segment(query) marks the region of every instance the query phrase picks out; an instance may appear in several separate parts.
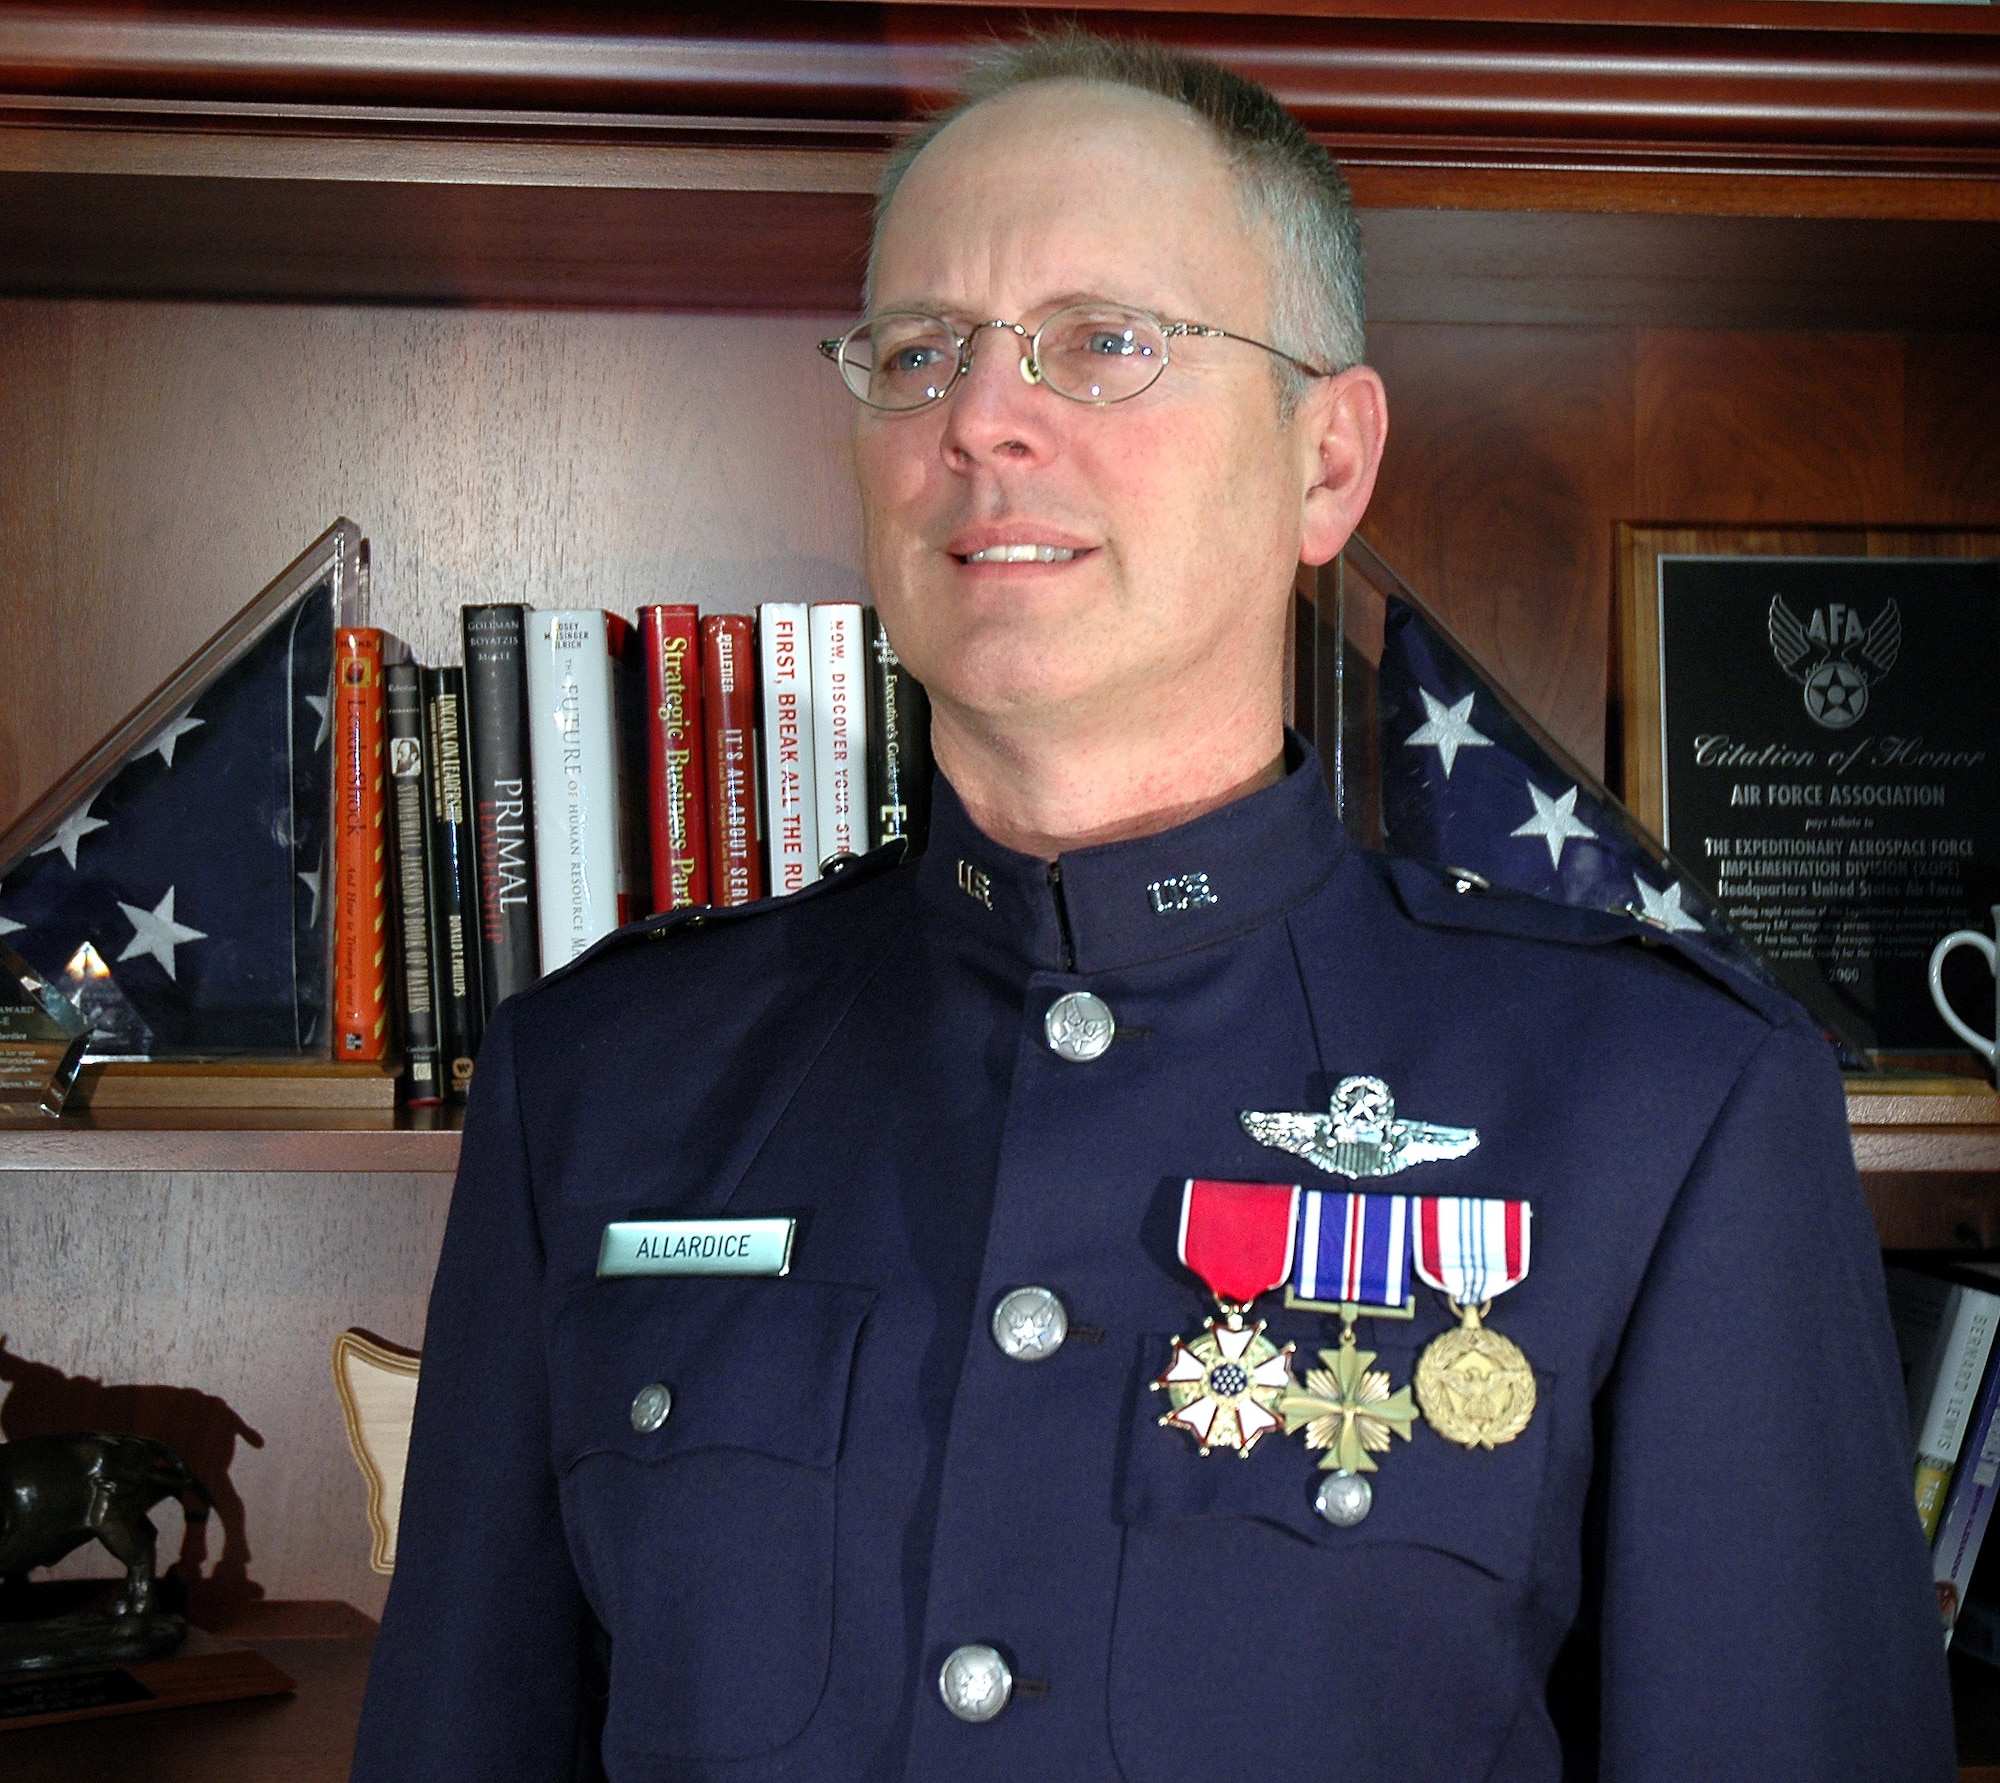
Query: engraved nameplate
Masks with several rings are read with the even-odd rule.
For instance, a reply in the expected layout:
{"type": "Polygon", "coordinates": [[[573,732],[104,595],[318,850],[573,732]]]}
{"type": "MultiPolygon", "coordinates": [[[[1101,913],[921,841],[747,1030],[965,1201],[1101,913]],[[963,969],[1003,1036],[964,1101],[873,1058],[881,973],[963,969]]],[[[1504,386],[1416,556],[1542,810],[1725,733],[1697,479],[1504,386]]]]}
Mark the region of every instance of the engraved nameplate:
{"type": "Polygon", "coordinates": [[[796,1221],[789,1217],[671,1219],[612,1222],[604,1229],[597,1269],[598,1277],[712,1275],[743,1276],[781,1276],[788,1273],[796,1221]]]}

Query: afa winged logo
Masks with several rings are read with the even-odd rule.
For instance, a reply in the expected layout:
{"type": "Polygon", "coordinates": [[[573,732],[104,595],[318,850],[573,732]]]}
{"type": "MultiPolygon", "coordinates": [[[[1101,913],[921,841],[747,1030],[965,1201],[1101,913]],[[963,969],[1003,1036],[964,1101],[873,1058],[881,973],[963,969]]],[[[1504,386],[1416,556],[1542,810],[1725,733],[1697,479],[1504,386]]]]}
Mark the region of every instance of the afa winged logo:
{"type": "Polygon", "coordinates": [[[1824,728],[1844,729],[1858,721],[1866,711],[1871,683],[1887,675],[1895,664],[1902,640],[1900,611],[1892,598],[1864,629],[1856,609],[1839,601],[1812,610],[1809,622],[1802,622],[1780,595],[1773,595],[1768,614],[1768,637],[1777,665],[1802,686],[1807,715],[1824,728]]]}

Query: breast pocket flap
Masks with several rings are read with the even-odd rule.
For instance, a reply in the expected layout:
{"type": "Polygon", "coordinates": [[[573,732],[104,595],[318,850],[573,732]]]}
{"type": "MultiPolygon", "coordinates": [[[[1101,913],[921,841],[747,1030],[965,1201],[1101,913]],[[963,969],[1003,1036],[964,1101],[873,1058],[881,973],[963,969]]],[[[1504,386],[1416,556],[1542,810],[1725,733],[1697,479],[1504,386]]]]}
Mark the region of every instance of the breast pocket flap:
{"type": "Polygon", "coordinates": [[[559,1473],[591,1453],[619,1453],[647,1463],[715,1447],[744,1449],[814,1468],[832,1468],[838,1456],[854,1351],[874,1290],[795,1278],[689,1278],[594,1281],[571,1296],[557,1314],[551,1336],[551,1436],[559,1473]]]}

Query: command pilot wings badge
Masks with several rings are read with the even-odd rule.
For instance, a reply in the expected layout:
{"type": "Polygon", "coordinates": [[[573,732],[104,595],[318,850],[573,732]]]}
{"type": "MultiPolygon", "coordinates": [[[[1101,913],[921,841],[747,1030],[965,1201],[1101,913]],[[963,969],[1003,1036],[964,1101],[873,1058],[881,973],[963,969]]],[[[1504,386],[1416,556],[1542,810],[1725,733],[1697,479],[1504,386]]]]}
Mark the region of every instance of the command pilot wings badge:
{"type": "Polygon", "coordinates": [[[1394,1098],[1385,1082],[1375,1077],[1356,1076],[1343,1079],[1335,1089],[1328,1114],[1243,1111],[1239,1117],[1245,1132],[1260,1143],[1298,1155],[1324,1171],[1353,1179],[1390,1175],[1418,1164],[1460,1158],[1478,1146],[1478,1131],[1396,1118],[1394,1098]]]}

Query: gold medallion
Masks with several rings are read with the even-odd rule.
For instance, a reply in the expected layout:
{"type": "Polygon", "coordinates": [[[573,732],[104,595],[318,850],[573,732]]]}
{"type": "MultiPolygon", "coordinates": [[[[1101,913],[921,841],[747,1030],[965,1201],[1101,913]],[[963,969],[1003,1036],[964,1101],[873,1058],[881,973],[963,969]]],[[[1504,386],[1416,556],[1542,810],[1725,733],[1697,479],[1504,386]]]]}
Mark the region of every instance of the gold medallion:
{"type": "Polygon", "coordinates": [[[1209,1318],[1199,1336],[1175,1339],[1172,1361],[1151,1387],[1167,1392],[1171,1409],[1158,1420],[1163,1426],[1185,1430],[1196,1438],[1202,1456],[1216,1449],[1233,1449],[1245,1458],[1263,1436],[1281,1427],[1277,1406],[1294,1382],[1290,1365],[1295,1346],[1289,1342],[1281,1348],[1264,1335],[1266,1323],[1245,1324],[1240,1309],[1228,1309],[1222,1322],[1209,1318]]]}
{"type": "Polygon", "coordinates": [[[1308,1371],[1304,1389],[1285,1392],[1280,1405],[1287,1435],[1304,1429],[1307,1448],[1327,1450],[1319,1467],[1345,1474],[1377,1471],[1371,1454],[1389,1450],[1393,1433],[1408,1442],[1417,1413],[1408,1388],[1392,1390],[1389,1373],[1368,1369],[1376,1353],[1359,1350],[1351,1324],[1343,1331],[1339,1349],[1318,1352],[1325,1367],[1308,1371]]]}
{"type": "Polygon", "coordinates": [[[1435,1338],[1420,1356],[1413,1379],[1416,1399],[1428,1424],[1443,1438],[1466,1446],[1489,1449],[1517,1438],[1530,1422],[1537,1399],[1533,1370],[1518,1345],[1480,1322],[1489,1305],[1463,1308],[1454,1301],[1448,1303],[1462,1325],[1435,1338]]]}

